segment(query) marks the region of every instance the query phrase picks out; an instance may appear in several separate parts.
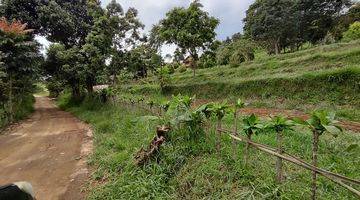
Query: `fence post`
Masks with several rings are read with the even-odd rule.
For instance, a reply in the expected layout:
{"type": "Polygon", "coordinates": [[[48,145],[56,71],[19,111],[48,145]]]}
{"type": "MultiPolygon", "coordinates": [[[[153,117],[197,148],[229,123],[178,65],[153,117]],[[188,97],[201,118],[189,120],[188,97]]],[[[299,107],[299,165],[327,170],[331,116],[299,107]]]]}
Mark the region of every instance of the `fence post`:
{"type": "MultiPolygon", "coordinates": [[[[283,179],[283,167],[282,158],[278,157],[277,159],[276,166],[276,173],[277,171],[276,179],[278,183],[281,183],[283,179]]],[[[282,145],[283,139],[283,135],[282,131],[278,131],[280,132],[277,132],[277,141],[278,149],[277,149],[279,154],[282,155],[283,153],[283,149],[282,145]]]]}
{"type": "MultiPolygon", "coordinates": [[[[234,135],[237,136],[238,136],[237,127],[237,110],[235,107],[234,118],[234,135]]],[[[234,160],[235,159],[237,159],[237,144],[235,140],[232,140],[233,148],[234,153],[233,151],[234,160]]]]}
{"type": "MultiPolygon", "coordinates": [[[[317,167],[317,159],[318,145],[319,135],[317,131],[313,131],[313,141],[312,164],[313,166],[317,167]]],[[[311,193],[312,191],[311,198],[313,200],[317,199],[316,198],[317,182],[316,184],[317,178],[317,172],[313,170],[312,171],[312,184],[311,193]]]]}
{"type": "Polygon", "coordinates": [[[220,152],[221,146],[220,141],[221,143],[221,136],[222,120],[219,118],[218,117],[217,124],[217,133],[218,137],[217,135],[216,148],[218,152],[220,152]]]}

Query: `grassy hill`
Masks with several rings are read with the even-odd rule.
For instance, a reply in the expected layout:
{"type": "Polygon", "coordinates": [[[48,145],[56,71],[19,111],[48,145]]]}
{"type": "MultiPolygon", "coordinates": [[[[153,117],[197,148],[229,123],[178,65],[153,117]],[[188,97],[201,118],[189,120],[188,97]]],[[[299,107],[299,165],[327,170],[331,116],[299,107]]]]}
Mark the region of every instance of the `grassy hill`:
{"type": "MultiPolygon", "coordinates": [[[[172,75],[171,82],[165,93],[166,95],[179,93],[191,95],[196,94],[198,98],[203,98],[215,100],[224,99],[232,100],[238,98],[242,98],[250,102],[250,106],[257,107],[266,107],[288,109],[296,109],[307,111],[316,108],[326,108],[330,110],[337,110],[339,116],[353,120],[360,121],[360,41],[355,41],[348,43],[339,43],[328,45],[314,47],[293,53],[284,54],[276,56],[269,56],[262,53],[257,54],[255,61],[243,63],[237,67],[223,66],[219,66],[207,69],[198,69],[195,78],[190,71],[182,73],[176,72],[172,75]]],[[[154,76],[150,76],[149,78],[140,82],[125,86],[124,89],[131,89],[136,93],[151,95],[159,93],[159,87],[154,76]]]]}

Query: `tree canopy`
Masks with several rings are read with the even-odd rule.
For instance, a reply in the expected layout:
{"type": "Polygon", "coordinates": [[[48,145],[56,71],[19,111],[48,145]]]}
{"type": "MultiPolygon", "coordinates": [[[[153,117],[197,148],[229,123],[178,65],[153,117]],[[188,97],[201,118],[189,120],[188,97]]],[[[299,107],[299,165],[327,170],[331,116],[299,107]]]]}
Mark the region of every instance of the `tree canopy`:
{"type": "Polygon", "coordinates": [[[154,37],[155,37],[154,41],[163,44],[176,44],[181,50],[177,52],[184,52],[189,54],[196,60],[199,58],[198,54],[200,50],[204,50],[208,48],[214,40],[216,35],[215,30],[219,23],[219,20],[211,16],[206,12],[202,10],[202,5],[198,0],[192,2],[188,8],[177,7],[171,10],[166,14],[166,18],[161,20],[157,25],[153,27],[152,32],[154,37]]]}

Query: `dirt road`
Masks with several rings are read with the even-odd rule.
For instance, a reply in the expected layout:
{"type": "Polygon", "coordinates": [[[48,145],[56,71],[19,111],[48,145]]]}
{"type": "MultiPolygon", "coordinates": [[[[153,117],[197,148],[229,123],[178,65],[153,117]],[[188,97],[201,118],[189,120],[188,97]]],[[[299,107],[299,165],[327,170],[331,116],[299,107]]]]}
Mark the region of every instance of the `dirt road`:
{"type": "Polygon", "coordinates": [[[33,185],[37,199],[42,200],[54,200],[61,199],[72,200],[83,199],[85,194],[82,190],[82,185],[88,176],[88,172],[86,164],[86,157],[91,151],[92,147],[91,132],[87,125],[78,120],[70,114],[60,110],[46,97],[36,97],[35,110],[31,117],[0,136],[0,185],[17,181],[28,181],[33,185]]]}

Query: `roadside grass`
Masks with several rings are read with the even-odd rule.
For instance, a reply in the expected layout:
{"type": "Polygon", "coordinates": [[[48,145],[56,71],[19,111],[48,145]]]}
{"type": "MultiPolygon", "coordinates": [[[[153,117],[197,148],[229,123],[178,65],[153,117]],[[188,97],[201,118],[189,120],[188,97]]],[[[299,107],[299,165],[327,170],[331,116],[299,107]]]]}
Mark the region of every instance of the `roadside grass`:
{"type": "MultiPolygon", "coordinates": [[[[34,107],[35,100],[34,96],[30,95],[25,95],[27,96],[18,97],[14,103],[13,108],[14,114],[13,119],[14,117],[14,121],[18,121],[24,119],[34,111],[34,107]]],[[[9,118],[8,114],[5,110],[4,108],[0,107],[0,132],[1,134],[1,129],[5,127],[9,124],[9,118]]]]}
{"type": "MultiPolygon", "coordinates": [[[[94,152],[89,162],[95,169],[88,199],[278,199],[302,199],[310,197],[310,187],[311,173],[296,166],[285,162],[286,181],[282,185],[275,184],[275,158],[255,150],[251,148],[249,165],[244,167],[242,157],[243,144],[239,144],[235,156],[230,137],[223,135],[220,153],[216,153],[215,146],[216,134],[212,125],[207,127],[205,133],[198,133],[198,139],[194,140],[188,138],[189,131],[184,127],[171,131],[157,158],[142,167],[134,166],[134,155],[142,147],[147,146],[155,134],[156,121],[147,121],[145,117],[151,113],[134,106],[103,104],[97,100],[86,98],[82,104],[75,104],[69,101],[69,96],[64,95],[58,100],[62,108],[73,113],[81,119],[91,124],[94,130],[94,152]]],[[[356,179],[360,179],[360,160],[359,156],[360,152],[360,137],[358,133],[344,132],[335,138],[329,134],[321,135],[319,153],[319,167],[356,179]]],[[[294,131],[285,133],[284,144],[286,151],[310,162],[311,158],[311,132],[298,126],[294,131]]],[[[357,199],[350,192],[323,178],[319,178],[318,199],[357,199]]],[[[276,147],[275,133],[267,132],[254,136],[255,141],[276,147]]],[[[232,116],[228,115],[223,120],[224,127],[232,128],[232,116]]]]}

